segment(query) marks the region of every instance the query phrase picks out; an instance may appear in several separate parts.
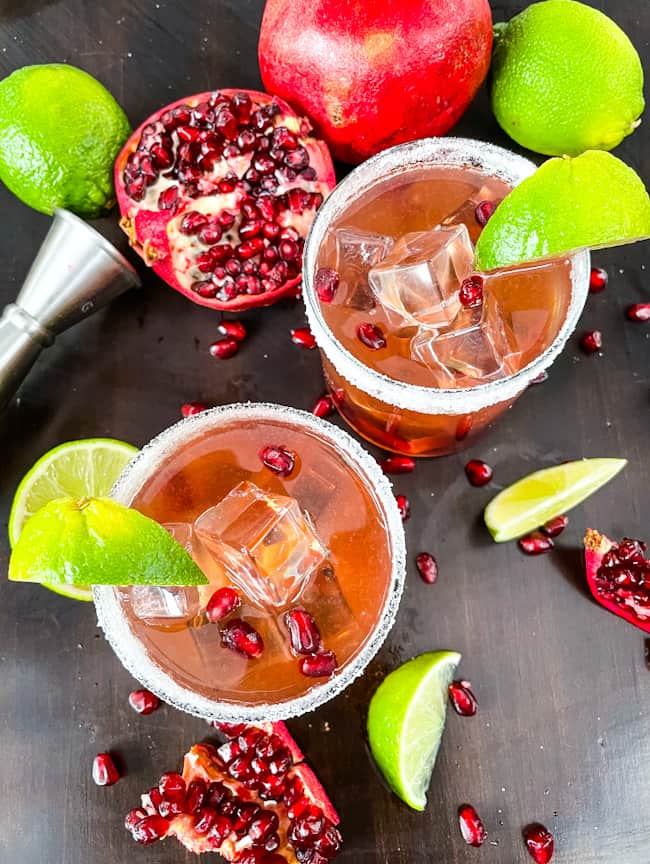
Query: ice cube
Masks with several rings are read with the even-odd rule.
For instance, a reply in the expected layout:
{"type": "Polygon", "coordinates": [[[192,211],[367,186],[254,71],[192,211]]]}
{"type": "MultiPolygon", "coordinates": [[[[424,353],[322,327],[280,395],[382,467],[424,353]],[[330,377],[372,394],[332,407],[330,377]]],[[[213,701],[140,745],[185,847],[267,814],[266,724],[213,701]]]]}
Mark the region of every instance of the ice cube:
{"type": "Polygon", "coordinates": [[[397,241],[389,255],[370,270],[369,279],[370,285],[377,299],[387,311],[397,327],[401,324],[418,324],[433,327],[445,327],[453,321],[459,310],[458,290],[462,281],[471,272],[474,253],[466,225],[440,226],[428,231],[406,234],[397,241]]]}
{"type": "Polygon", "coordinates": [[[512,335],[503,318],[498,302],[492,293],[484,288],[483,303],[478,307],[461,309],[452,324],[444,329],[421,328],[411,343],[412,355],[430,368],[436,380],[436,386],[447,388],[462,385],[464,377],[474,379],[479,383],[503,377],[514,372],[512,335]]]}
{"type": "Polygon", "coordinates": [[[375,306],[375,299],[368,283],[368,273],[370,269],[384,259],[394,245],[394,239],[385,235],[345,227],[334,230],[335,254],[335,268],[339,274],[341,280],[336,300],[356,309],[367,311],[375,306]]]}
{"type": "Polygon", "coordinates": [[[187,552],[191,555],[193,551],[193,529],[191,523],[172,522],[174,523],[162,523],[162,525],[187,552]]]}
{"type": "Polygon", "coordinates": [[[494,200],[491,190],[486,186],[482,186],[479,190],[459,205],[455,210],[442,220],[441,224],[445,226],[449,226],[465,224],[471,232],[475,227],[477,231],[483,226],[477,215],[477,206],[483,202],[489,202],[494,200]]]}
{"type": "Polygon", "coordinates": [[[175,627],[187,625],[200,613],[200,601],[199,590],[195,587],[167,587],[147,585],[135,585],[130,588],[129,598],[133,612],[136,617],[155,626],[175,627]]]}
{"type": "Polygon", "coordinates": [[[241,590],[250,602],[263,607],[284,606],[298,599],[316,568],[326,559],[327,551],[316,534],[308,514],[302,511],[297,501],[290,497],[267,493],[249,481],[242,481],[223,500],[200,515],[194,524],[195,533],[214,558],[226,568],[229,577],[241,590]]]}
{"type": "Polygon", "coordinates": [[[325,562],[318,570],[301,599],[301,603],[313,616],[317,623],[323,642],[327,647],[335,650],[339,642],[349,644],[361,631],[361,627],[348,603],[339,583],[334,569],[329,562],[325,562]]]}

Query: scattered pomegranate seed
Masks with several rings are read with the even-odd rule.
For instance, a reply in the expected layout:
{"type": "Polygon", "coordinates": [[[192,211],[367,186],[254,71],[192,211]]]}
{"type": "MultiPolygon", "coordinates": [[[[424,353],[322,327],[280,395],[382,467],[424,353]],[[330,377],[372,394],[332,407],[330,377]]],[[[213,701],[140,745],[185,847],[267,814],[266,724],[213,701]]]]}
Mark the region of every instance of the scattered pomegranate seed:
{"type": "Polygon", "coordinates": [[[546,827],[538,823],[534,823],[526,827],[523,832],[523,837],[528,851],[532,859],[538,864],[547,864],[551,861],[554,850],[554,840],[553,836],[546,827]]]}
{"type": "Polygon", "coordinates": [[[593,267],[590,272],[589,289],[590,293],[600,293],[606,288],[608,280],[608,274],[603,268],[593,267]]]}
{"type": "Polygon", "coordinates": [[[330,677],[334,672],[337,665],[337,661],[334,652],[330,651],[324,651],[324,652],[303,657],[299,660],[299,668],[302,674],[308,677],[330,677]]]}
{"type": "Polygon", "coordinates": [[[455,436],[457,441],[463,441],[469,434],[471,430],[472,426],[472,419],[470,415],[461,417],[456,428],[455,436]]]}
{"type": "Polygon", "coordinates": [[[308,326],[304,328],[294,329],[291,330],[291,338],[293,343],[301,347],[308,349],[312,349],[316,348],[316,340],[308,326]]]}
{"type": "Polygon", "coordinates": [[[132,831],[132,835],[136,842],[145,845],[150,844],[165,837],[169,829],[169,822],[157,814],[147,816],[135,825],[132,831]]]}
{"type": "Polygon", "coordinates": [[[360,324],[357,329],[357,335],[360,341],[369,348],[373,350],[377,350],[385,348],[387,344],[386,339],[381,328],[377,325],[367,322],[360,324]]]}
{"type": "Polygon", "coordinates": [[[475,847],[481,847],[487,838],[487,832],[475,808],[469,804],[463,804],[458,811],[459,826],[464,841],[469,845],[475,847]]]}
{"type": "Polygon", "coordinates": [[[339,274],[336,270],[329,268],[320,268],[316,274],[315,281],[315,289],[320,300],[327,303],[332,302],[339,286],[340,280],[339,274]]]}
{"type": "Polygon", "coordinates": [[[147,815],[146,811],[141,808],[133,808],[126,816],[124,820],[124,826],[127,831],[132,832],[136,824],[146,817],[147,815]]]}
{"type": "Polygon", "coordinates": [[[239,340],[228,338],[218,340],[211,344],[208,349],[211,356],[218,359],[227,359],[235,355],[239,349],[239,340]]]}
{"type": "Polygon", "coordinates": [[[529,382],[529,386],[537,385],[543,383],[548,379],[549,376],[548,371],[544,370],[529,382]]]}
{"type": "Polygon", "coordinates": [[[144,715],[149,715],[158,708],[160,703],[158,697],[150,691],[146,689],[133,690],[129,695],[128,700],[131,707],[138,713],[144,715]]]}
{"type": "Polygon", "coordinates": [[[309,655],[319,651],[321,644],[321,636],[316,622],[311,614],[305,610],[301,609],[295,609],[286,613],[284,617],[285,623],[289,631],[291,646],[295,653],[309,655]]]}
{"type": "Polygon", "coordinates": [[[626,311],[626,315],[629,320],[635,322],[645,322],[650,320],[650,303],[642,303],[629,306],[626,311]]]}
{"type": "Polygon", "coordinates": [[[492,216],[497,206],[497,202],[487,200],[483,200],[475,207],[475,216],[476,220],[480,226],[484,227],[492,216]]]}
{"type": "Polygon", "coordinates": [[[245,326],[238,320],[222,320],[216,329],[223,335],[238,342],[242,342],[246,338],[247,332],[245,326]]]}
{"type": "Polygon", "coordinates": [[[472,692],[470,682],[465,680],[454,681],[449,685],[448,692],[451,703],[457,714],[468,717],[476,715],[478,704],[476,698],[472,692]]]}
{"type": "Polygon", "coordinates": [[[412,472],[415,467],[415,461],[410,457],[402,455],[391,455],[379,461],[380,467],[385,474],[404,474],[412,472]]]}
{"type": "Polygon", "coordinates": [[[490,482],[493,476],[493,469],[486,463],[477,459],[471,459],[465,466],[465,472],[470,483],[474,486],[480,487],[490,482]]]}
{"type": "Polygon", "coordinates": [[[522,552],[531,556],[543,554],[553,549],[554,545],[553,541],[550,536],[540,531],[535,531],[517,540],[518,545],[522,552]]]}
{"type": "Polygon", "coordinates": [[[438,577],[438,567],[436,559],[430,553],[424,552],[416,555],[416,565],[419,573],[423,581],[428,584],[434,584],[438,577]]]}
{"type": "Polygon", "coordinates": [[[246,622],[241,619],[233,619],[221,632],[221,641],[223,645],[240,654],[251,659],[257,658],[263,653],[264,647],[264,643],[262,637],[256,629],[246,622]]]}
{"type": "Polygon", "coordinates": [[[295,454],[283,447],[270,445],[263,449],[260,454],[260,458],[264,465],[278,475],[284,477],[289,476],[293,471],[295,464],[295,454]]]}
{"type": "Polygon", "coordinates": [[[183,417],[193,416],[207,410],[207,405],[201,402],[189,402],[191,403],[186,403],[182,406],[181,411],[183,417]]]}
{"type": "Polygon", "coordinates": [[[331,415],[335,409],[332,398],[327,394],[325,394],[316,401],[311,410],[311,413],[320,418],[325,418],[331,415]]]}
{"type": "Polygon", "coordinates": [[[541,528],[542,532],[549,537],[554,538],[560,535],[568,525],[569,520],[566,515],[560,515],[547,521],[541,528]]]}
{"type": "Polygon", "coordinates": [[[477,275],[464,279],[459,290],[459,300],[462,306],[468,308],[474,308],[480,306],[483,302],[483,279],[477,275]]]}
{"type": "Polygon", "coordinates": [[[580,346],[584,353],[589,354],[593,354],[599,351],[602,347],[602,333],[598,330],[592,330],[584,333],[580,340],[580,346]]]}
{"type": "Polygon", "coordinates": [[[100,753],[94,758],[92,768],[92,777],[94,782],[99,786],[109,786],[115,784],[120,778],[120,774],[110,754],[106,753],[100,753]]]}
{"type": "Polygon", "coordinates": [[[233,587],[225,586],[216,590],[212,595],[209,600],[205,610],[206,617],[212,623],[216,623],[231,613],[241,605],[241,600],[237,591],[233,587]]]}
{"type": "Polygon", "coordinates": [[[400,494],[396,496],[396,501],[399,512],[403,522],[407,521],[410,517],[411,513],[410,503],[408,499],[405,495],[400,494]]]}

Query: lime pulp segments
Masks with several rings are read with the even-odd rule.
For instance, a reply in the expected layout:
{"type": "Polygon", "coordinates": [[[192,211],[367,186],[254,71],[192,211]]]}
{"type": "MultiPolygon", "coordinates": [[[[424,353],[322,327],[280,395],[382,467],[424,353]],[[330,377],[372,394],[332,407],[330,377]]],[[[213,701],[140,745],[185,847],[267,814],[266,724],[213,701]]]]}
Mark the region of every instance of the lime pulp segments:
{"type": "Polygon", "coordinates": [[[489,502],[484,512],[484,521],[494,541],[501,542],[512,540],[537,528],[553,517],[563,514],[586,499],[618,474],[627,465],[627,460],[616,458],[592,458],[565,463],[540,470],[526,476],[505,489],[489,502]]]}
{"type": "Polygon", "coordinates": [[[397,796],[415,810],[424,810],[426,803],[426,794],[444,730],[449,685],[462,656],[458,653],[451,651],[438,651],[423,654],[405,663],[386,677],[373,696],[369,708],[367,727],[371,752],[384,777],[397,796]]]}

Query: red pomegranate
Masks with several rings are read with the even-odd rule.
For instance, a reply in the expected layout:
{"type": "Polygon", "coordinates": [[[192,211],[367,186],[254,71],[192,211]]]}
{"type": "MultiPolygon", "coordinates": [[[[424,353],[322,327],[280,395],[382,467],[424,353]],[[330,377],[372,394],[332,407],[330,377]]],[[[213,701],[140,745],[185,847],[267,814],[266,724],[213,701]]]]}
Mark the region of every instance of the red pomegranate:
{"type": "Polygon", "coordinates": [[[265,87],[311,118],[337,158],[355,164],[386,148],[410,140],[446,133],[463,114],[488,72],[492,43],[492,22],[488,0],[408,0],[387,3],[360,0],[267,0],[259,40],[259,63],[265,87]]]}
{"type": "Polygon", "coordinates": [[[128,813],[124,824],[137,842],[147,844],[173,835],[193,853],[217,852],[229,861],[247,864],[324,864],[337,855],[341,846],[337,814],[317,778],[303,760],[304,756],[282,722],[252,726],[241,724],[217,724],[228,740],[218,748],[205,744],[196,744],[185,756],[182,776],[173,772],[162,775],[159,785],[142,795],[142,806],[128,813]]]}
{"type": "Polygon", "coordinates": [[[136,251],[168,284],[198,304],[217,309],[236,310],[272,304],[284,296],[295,296],[300,285],[302,246],[317,209],[336,183],[333,166],[326,144],[310,135],[310,121],[296,115],[282,99],[251,91],[224,90],[192,96],[176,102],[155,113],[133,133],[115,162],[115,182],[122,227],[136,251]]]}
{"type": "Polygon", "coordinates": [[[602,606],[650,634],[650,561],[645,556],[646,544],[640,541],[626,538],[617,544],[590,528],[585,535],[585,558],[587,581],[594,597],[602,606]]]}

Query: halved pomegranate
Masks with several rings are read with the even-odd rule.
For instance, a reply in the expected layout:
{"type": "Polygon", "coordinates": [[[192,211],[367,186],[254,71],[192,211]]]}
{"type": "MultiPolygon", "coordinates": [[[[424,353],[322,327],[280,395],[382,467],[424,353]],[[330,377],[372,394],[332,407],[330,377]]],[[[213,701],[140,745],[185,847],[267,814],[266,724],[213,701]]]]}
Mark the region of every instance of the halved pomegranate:
{"type": "Polygon", "coordinates": [[[584,539],[586,572],[589,587],[594,597],[602,606],[650,634],[650,561],[645,556],[646,544],[640,541],[624,538],[618,545],[605,536],[589,528],[584,539]]]}
{"type": "Polygon", "coordinates": [[[310,134],[311,124],[279,98],[255,91],[222,90],[194,95],[170,104],[147,119],[131,136],[115,162],[115,184],[122,226],[134,248],[164,281],[196,303],[216,309],[237,310],[271,304],[286,296],[295,296],[301,281],[301,259],[304,239],[320,204],[336,183],[328,147],[310,134]]]}
{"type": "Polygon", "coordinates": [[[142,796],[142,808],[132,809],[124,824],[138,842],[147,843],[173,835],[193,853],[219,852],[226,860],[242,864],[325,864],[339,853],[341,845],[337,814],[315,775],[303,761],[303,755],[283,722],[255,725],[215,724],[228,740],[218,748],[208,744],[195,744],[184,757],[183,775],[164,774],[160,784],[142,796]],[[150,825],[153,816],[158,821],[150,825]]]}

